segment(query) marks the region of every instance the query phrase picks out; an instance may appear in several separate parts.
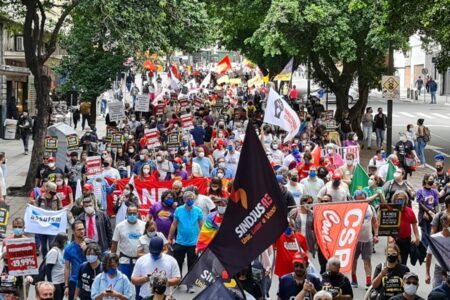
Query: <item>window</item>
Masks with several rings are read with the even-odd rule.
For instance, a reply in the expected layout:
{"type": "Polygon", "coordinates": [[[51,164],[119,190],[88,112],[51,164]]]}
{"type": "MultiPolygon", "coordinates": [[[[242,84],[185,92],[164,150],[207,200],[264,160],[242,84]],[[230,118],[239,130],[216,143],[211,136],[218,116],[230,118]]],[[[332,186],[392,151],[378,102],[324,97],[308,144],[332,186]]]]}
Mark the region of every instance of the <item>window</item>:
{"type": "Polygon", "coordinates": [[[23,38],[23,36],[15,36],[15,51],[22,52],[24,51],[23,38]]]}

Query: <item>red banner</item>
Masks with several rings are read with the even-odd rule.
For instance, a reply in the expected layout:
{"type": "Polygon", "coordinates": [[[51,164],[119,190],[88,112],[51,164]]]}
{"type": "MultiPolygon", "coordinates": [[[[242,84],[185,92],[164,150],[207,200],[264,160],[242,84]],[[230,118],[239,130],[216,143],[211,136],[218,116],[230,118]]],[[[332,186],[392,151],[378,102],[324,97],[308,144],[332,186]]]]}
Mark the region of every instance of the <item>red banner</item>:
{"type": "Polygon", "coordinates": [[[180,116],[181,119],[182,127],[186,129],[190,129],[193,128],[193,116],[190,114],[185,114],[180,116]]]}
{"type": "Polygon", "coordinates": [[[317,242],[322,252],[326,259],[335,256],[339,257],[341,264],[341,272],[345,273],[351,271],[351,267],[353,262],[354,252],[365,216],[368,203],[332,203],[314,206],[314,230],[317,238],[317,242]]]}
{"type": "MultiPolygon", "coordinates": [[[[134,186],[139,198],[140,205],[139,210],[141,216],[146,216],[148,213],[151,205],[159,201],[163,192],[172,188],[173,181],[160,181],[148,180],[142,181],[135,177],[133,178],[134,186]]],[[[118,198],[121,194],[124,187],[131,180],[128,178],[117,181],[116,190],[111,194],[109,194],[107,199],[108,205],[107,204],[108,209],[107,214],[110,216],[114,215],[113,208],[114,197],[118,198]]],[[[208,186],[208,180],[205,178],[194,178],[196,179],[184,180],[182,182],[184,187],[192,185],[196,186],[201,194],[206,194],[208,186]]],[[[111,185],[114,180],[107,179],[111,185]]]]}
{"type": "Polygon", "coordinates": [[[7,256],[8,258],[8,275],[14,276],[18,276],[31,275],[38,274],[38,265],[36,253],[36,244],[33,238],[19,238],[13,239],[5,240],[7,256]]]}

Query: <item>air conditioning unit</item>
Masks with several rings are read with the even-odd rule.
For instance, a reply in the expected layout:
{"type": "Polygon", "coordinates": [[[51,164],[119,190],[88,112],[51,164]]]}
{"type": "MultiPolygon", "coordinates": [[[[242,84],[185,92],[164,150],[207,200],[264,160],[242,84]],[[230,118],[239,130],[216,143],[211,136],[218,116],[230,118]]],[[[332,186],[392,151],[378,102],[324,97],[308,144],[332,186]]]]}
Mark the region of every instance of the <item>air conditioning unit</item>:
{"type": "Polygon", "coordinates": [[[19,52],[23,52],[24,51],[23,36],[15,36],[15,51],[19,52]]]}

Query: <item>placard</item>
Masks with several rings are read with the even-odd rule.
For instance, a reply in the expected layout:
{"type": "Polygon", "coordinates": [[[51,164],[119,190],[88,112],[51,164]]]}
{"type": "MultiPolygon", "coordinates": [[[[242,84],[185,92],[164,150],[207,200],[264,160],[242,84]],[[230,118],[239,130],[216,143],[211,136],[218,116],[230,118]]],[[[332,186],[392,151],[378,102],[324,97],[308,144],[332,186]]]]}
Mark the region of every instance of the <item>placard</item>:
{"type": "Polygon", "coordinates": [[[178,98],[178,97],[177,93],[173,92],[171,92],[170,95],[170,99],[173,100],[177,100],[178,98]]]}
{"type": "Polygon", "coordinates": [[[158,130],[159,129],[153,128],[151,129],[146,129],[145,131],[145,135],[147,148],[151,148],[149,149],[160,147],[161,145],[160,138],[160,134],[158,130]]]}
{"type": "Polygon", "coordinates": [[[112,102],[108,103],[109,114],[110,122],[118,122],[124,119],[125,118],[125,114],[123,104],[122,102],[112,102]]]}
{"type": "Polygon", "coordinates": [[[89,176],[93,176],[101,173],[102,171],[102,166],[101,157],[99,156],[91,156],[86,158],[86,175],[89,176]]]}
{"type": "Polygon", "coordinates": [[[201,107],[203,104],[204,99],[203,101],[203,99],[199,97],[195,97],[194,100],[194,106],[197,107],[201,107]]]}
{"type": "Polygon", "coordinates": [[[135,107],[135,111],[145,112],[149,112],[150,100],[149,95],[138,95],[136,100],[135,107]]]}
{"type": "Polygon", "coordinates": [[[165,111],[165,105],[163,103],[159,103],[156,107],[156,115],[163,115],[165,111]]]}
{"type": "Polygon", "coordinates": [[[402,205],[398,204],[391,204],[381,203],[379,209],[378,217],[379,223],[379,227],[378,236],[397,236],[399,233],[399,229],[400,225],[402,205]]]}
{"type": "Polygon", "coordinates": [[[180,142],[180,137],[179,133],[169,133],[167,137],[167,144],[171,145],[172,146],[179,146],[180,142]]]}
{"type": "Polygon", "coordinates": [[[4,234],[5,233],[6,233],[8,222],[9,217],[9,213],[7,208],[0,208],[0,233],[4,234]]]}
{"type": "Polygon", "coordinates": [[[190,129],[194,127],[193,124],[193,116],[190,114],[185,114],[180,116],[181,120],[182,126],[184,129],[190,129]]]}
{"type": "Polygon", "coordinates": [[[223,108],[224,106],[224,102],[223,98],[217,98],[215,103],[215,107],[219,109],[223,108]]]}
{"type": "Polygon", "coordinates": [[[38,274],[38,265],[36,253],[37,253],[35,240],[32,238],[19,238],[15,239],[8,239],[4,241],[6,245],[6,251],[8,259],[8,275],[13,276],[20,276],[33,275],[38,274]]]}
{"type": "Polygon", "coordinates": [[[115,148],[121,148],[124,143],[124,139],[123,135],[120,132],[116,132],[112,134],[111,139],[111,146],[115,148]]]}
{"type": "Polygon", "coordinates": [[[183,109],[189,106],[189,101],[187,97],[182,97],[184,98],[179,99],[179,104],[182,109],[183,109]]]}
{"type": "Polygon", "coordinates": [[[334,115],[334,111],[332,110],[327,110],[325,111],[320,113],[320,119],[325,120],[333,119],[334,115]]]}
{"type": "Polygon", "coordinates": [[[78,150],[79,146],[79,138],[77,134],[71,134],[66,136],[66,140],[67,150],[69,151],[78,150]]]}
{"type": "Polygon", "coordinates": [[[57,151],[58,147],[58,138],[56,137],[51,136],[47,136],[44,141],[44,146],[46,151],[52,152],[57,151]]]}

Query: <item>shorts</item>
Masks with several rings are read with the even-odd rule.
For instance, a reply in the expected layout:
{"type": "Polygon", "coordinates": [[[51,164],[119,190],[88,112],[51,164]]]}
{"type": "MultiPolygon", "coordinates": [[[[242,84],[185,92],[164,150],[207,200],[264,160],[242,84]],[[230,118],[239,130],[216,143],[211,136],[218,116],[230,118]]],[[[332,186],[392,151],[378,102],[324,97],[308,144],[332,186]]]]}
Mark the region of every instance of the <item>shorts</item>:
{"type": "Polygon", "coordinates": [[[371,241],[367,241],[369,242],[358,242],[356,247],[355,250],[354,260],[357,260],[361,254],[362,260],[370,260],[372,255],[373,249],[373,242],[371,241]]]}

